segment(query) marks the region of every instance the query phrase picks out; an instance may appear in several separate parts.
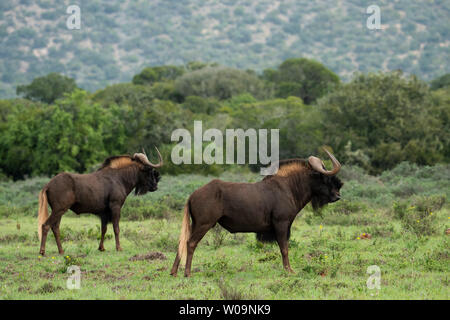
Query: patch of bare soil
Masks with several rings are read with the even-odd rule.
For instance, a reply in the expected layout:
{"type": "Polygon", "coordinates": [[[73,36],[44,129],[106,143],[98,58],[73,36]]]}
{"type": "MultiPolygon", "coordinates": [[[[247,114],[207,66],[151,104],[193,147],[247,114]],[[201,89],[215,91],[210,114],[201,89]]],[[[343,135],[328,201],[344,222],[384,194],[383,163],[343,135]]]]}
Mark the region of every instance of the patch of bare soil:
{"type": "Polygon", "coordinates": [[[163,253],[159,252],[149,252],[151,253],[143,254],[139,255],[139,254],[134,256],[129,259],[129,261],[148,260],[166,260],[167,258],[163,253]]]}

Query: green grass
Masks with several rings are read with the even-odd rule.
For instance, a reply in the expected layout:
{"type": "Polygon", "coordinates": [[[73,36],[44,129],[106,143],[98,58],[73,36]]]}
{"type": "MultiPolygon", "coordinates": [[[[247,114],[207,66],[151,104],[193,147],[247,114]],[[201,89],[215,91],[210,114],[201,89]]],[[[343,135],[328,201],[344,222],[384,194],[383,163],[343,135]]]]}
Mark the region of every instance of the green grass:
{"type": "MultiPolygon", "coordinates": [[[[157,192],[140,197],[130,196],[123,209],[121,224],[121,236],[122,252],[116,252],[110,224],[104,252],[97,251],[100,220],[92,215],[77,216],[69,211],[61,221],[62,244],[65,251],[64,256],[58,255],[53,235],[49,234],[45,257],[40,258],[36,219],[38,191],[49,179],[39,178],[14,183],[4,182],[0,184],[0,299],[449,299],[450,251],[450,238],[444,231],[450,227],[450,211],[445,202],[449,188],[444,179],[449,170],[448,165],[438,168],[421,168],[399,180],[399,172],[374,178],[352,171],[344,171],[341,176],[346,183],[342,192],[344,199],[315,214],[309,207],[300,213],[292,226],[289,255],[294,274],[287,274],[283,269],[277,244],[262,244],[256,241],[254,234],[231,234],[219,227],[209,231],[194,253],[192,278],[184,278],[182,265],[176,278],[169,275],[176,252],[184,202],[193,190],[209,181],[212,177],[194,176],[163,177],[157,192]],[[81,267],[81,290],[66,289],[67,267],[73,263],[81,267]],[[367,289],[367,267],[377,265],[381,270],[381,290],[367,289]],[[393,191],[420,184],[429,186],[422,192],[393,196],[393,191]],[[425,220],[426,228],[411,227],[411,221],[417,216],[425,220]],[[371,233],[371,239],[357,239],[364,233],[371,233]],[[365,188],[378,192],[360,195],[365,188]],[[442,178],[434,176],[435,171],[441,173],[442,178]]],[[[249,173],[226,173],[221,178],[231,181],[257,181],[259,176],[249,173]]]]}

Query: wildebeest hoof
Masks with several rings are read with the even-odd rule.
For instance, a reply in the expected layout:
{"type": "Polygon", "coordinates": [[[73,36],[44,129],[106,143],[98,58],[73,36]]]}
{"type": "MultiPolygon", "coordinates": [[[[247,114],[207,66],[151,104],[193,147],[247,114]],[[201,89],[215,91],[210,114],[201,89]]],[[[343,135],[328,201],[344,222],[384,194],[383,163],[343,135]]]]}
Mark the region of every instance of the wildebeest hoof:
{"type": "Polygon", "coordinates": [[[103,252],[104,251],[106,250],[102,247],[99,247],[98,250],[103,252]]]}
{"type": "Polygon", "coordinates": [[[296,273],[296,272],[290,268],[285,270],[290,274],[293,275],[297,274],[296,273]]]}
{"type": "Polygon", "coordinates": [[[122,251],[124,250],[120,247],[116,248],[117,251],[122,251]]]}

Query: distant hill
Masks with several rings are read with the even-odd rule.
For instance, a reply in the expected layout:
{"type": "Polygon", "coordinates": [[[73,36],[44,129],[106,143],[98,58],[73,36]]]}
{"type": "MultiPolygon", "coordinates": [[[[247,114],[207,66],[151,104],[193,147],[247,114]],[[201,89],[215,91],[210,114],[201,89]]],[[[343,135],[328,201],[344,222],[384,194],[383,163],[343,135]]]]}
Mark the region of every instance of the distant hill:
{"type": "Polygon", "coordinates": [[[304,56],[318,60],[347,80],[353,72],[401,69],[408,73],[413,73],[427,81],[450,71],[450,0],[404,0],[390,1],[324,0],[320,1],[302,0],[208,0],[204,1],[184,0],[9,0],[0,2],[0,98],[15,96],[16,85],[30,82],[33,78],[52,72],[59,72],[76,79],[78,85],[91,91],[113,83],[128,81],[145,66],[169,64],[180,65],[192,60],[214,62],[228,66],[259,71],[276,66],[287,58],[304,56]],[[81,30],[70,30],[66,28],[67,5],[77,4],[81,9],[81,30]],[[368,30],[366,7],[376,3],[381,9],[382,30],[368,30]]]}

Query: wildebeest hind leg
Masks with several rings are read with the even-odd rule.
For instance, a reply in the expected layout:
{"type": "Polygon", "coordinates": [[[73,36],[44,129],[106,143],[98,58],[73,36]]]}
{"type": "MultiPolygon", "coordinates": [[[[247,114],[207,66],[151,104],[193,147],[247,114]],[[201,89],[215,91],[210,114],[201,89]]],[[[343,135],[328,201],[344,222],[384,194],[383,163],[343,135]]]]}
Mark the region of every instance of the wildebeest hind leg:
{"type": "Polygon", "coordinates": [[[58,247],[58,251],[61,253],[62,249],[61,242],[60,243],[59,225],[62,215],[68,210],[59,210],[57,211],[52,211],[51,215],[50,216],[46,221],[46,222],[42,224],[41,229],[42,227],[42,234],[40,250],[40,254],[43,255],[45,254],[45,247],[47,235],[51,227],[53,232],[54,233],[56,242],[58,247]],[[56,230],[55,228],[54,230],[56,222],[58,224],[56,230]]]}
{"type": "Polygon", "coordinates": [[[172,276],[176,276],[177,274],[178,269],[181,259],[181,258],[178,252],[177,251],[176,257],[174,261],[174,263],[172,267],[170,275],[171,274],[172,276]]]}
{"type": "Polygon", "coordinates": [[[64,254],[64,251],[61,244],[60,235],[60,231],[59,227],[61,219],[61,216],[59,216],[59,217],[51,227],[55,238],[58,249],[59,254],[64,254]]]}
{"type": "Polygon", "coordinates": [[[187,256],[185,270],[185,277],[190,277],[191,271],[191,267],[193,255],[196,247],[200,241],[204,236],[207,232],[210,229],[214,226],[216,222],[215,222],[211,224],[205,224],[201,225],[193,224],[192,228],[192,232],[190,237],[187,243],[187,256]]]}

